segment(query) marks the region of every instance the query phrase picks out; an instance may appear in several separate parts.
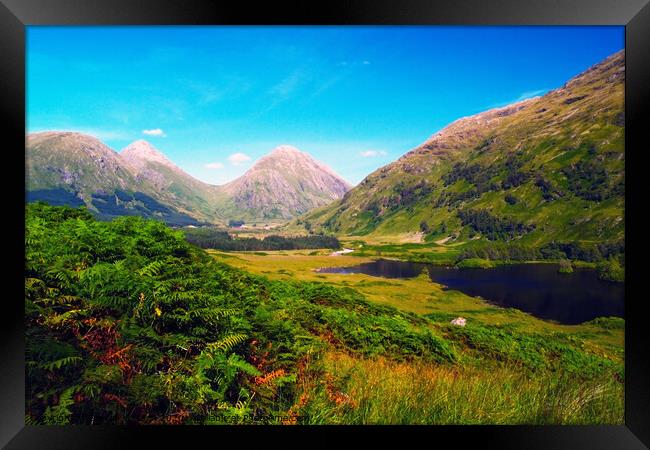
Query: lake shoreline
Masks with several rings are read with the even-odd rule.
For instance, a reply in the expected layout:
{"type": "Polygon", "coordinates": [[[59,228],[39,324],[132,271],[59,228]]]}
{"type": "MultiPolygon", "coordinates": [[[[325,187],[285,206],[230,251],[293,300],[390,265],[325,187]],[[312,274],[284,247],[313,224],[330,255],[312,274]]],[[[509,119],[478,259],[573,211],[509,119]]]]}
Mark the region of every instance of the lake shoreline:
{"type": "Polygon", "coordinates": [[[400,280],[411,279],[426,273],[433,283],[439,284],[444,291],[458,291],[475,298],[479,298],[488,304],[503,308],[514,308],[543,320],[554,321],[562,324],[573,325],[589,321],[599,317],[623,317],[624,285],[600,279],[594,267],[577,267],[570,273],[562,273],[557,269],[558,263],[547,260],[537,264],[531,262],[502,264],[489,267],[471,267],[461,268],[454,266],[416,262],[382,258],[355,265],[347,266],[322,267],[313,269],[315,273],[347,275],[360,274],[388,279],[400,280]]]}

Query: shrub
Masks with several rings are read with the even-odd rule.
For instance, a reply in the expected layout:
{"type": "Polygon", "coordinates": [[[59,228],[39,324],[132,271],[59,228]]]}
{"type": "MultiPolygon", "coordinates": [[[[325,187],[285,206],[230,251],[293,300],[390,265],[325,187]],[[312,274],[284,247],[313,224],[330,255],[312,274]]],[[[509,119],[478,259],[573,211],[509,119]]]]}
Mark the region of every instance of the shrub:
{"type": "Polygon", "coordinates": [[[511,205],[518,203],[518,199],[514,196],[510,194],[506,194],[504,198],[505,202],[511,205]]]}
{"type": "Polygon", "coordinates": [[[474,230],[482,234],[489,240],[509,240],[527,233],[535,229],[535,225],[529,225],[517,222],[509,218],[500,218],[492,215],[486,210],[460,210],[457,214],[460,219],[462,224],[470,226],[474,230]]]}
{"type": "Polygon", "coordinates": [[[492,268],[496,265],[491,261],[486,259],[476,258],[470,258],[459,261],[456,265],[457,267],[462,268],[492,268]]]}
{"type": "Polygon", "coordinates": [[[565,259],[561,260],[560,259],[558,271],[560,273],[573,273],[573,268],[570,261],[565,259]]]}
{"type": "Polygon", "coordinates": [[[603,262],[598,265],[599,277],[604,280],[618,282],[624,282],[625,278],[625,271],[624,269],[616,258],[611,258],[608,260],[603,262]]]}

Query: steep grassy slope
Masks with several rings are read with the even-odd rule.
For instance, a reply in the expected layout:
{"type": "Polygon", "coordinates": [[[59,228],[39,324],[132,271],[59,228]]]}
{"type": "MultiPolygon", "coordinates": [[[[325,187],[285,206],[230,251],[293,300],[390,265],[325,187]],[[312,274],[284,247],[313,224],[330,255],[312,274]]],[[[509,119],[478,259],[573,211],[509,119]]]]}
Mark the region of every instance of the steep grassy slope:
{"type": "Polygon", "coordinates": [[[300,223],[308,222],[312,228],[367,237],[424,232],[429,240],[448,238],[447,242],[477,239],[488,241],[518,241],[523,244],[537,246],[550,241],[618,241],[624,239],[624,52],[618,52],[546,95],[458,120],[394,162],[372,173],[339,201],[301,217],[300,223]]]}
{"type": "Polygon", "coordinates": [[[28,191],[70,187],[70,191],[76,191],[80,200],[87,201],[96,190],[111,191],[117,189],[126,189],[138,184],[131,171],[125,166],[116,152],[93,137],[79,133],[51,132],[28,134],[26,145],[26,187],[28,191]]]}
{"type": "Polygon", "coordinates": [[[154,218],[176,225],[197,224],[201,215],[185,213],[191,208],[184,207],[183,202],[176,201],[148,179],[138,176],[137,168],[119,154],[95,138],[81,133],[65,132],[45,132],[28,135],[26,146],[26,196],[28,201],[41,200],[56,205],[86,206],[101,218],[109,219],[113,217],[125,215],[135,215],[154,218]]]}
{"type": "Polygon", "coordinates": [[[207,221],[213,221],[218,220],[219,216],[215,211],[215,202],[221,197],[220,188],[197,180],[177,166],[149,143],[143,140],[138,140],[128,146],[120,152],[120,158],[130,166],[137,179],[152,186],[158,194],[163,202],[191,216],[207,221]]]}

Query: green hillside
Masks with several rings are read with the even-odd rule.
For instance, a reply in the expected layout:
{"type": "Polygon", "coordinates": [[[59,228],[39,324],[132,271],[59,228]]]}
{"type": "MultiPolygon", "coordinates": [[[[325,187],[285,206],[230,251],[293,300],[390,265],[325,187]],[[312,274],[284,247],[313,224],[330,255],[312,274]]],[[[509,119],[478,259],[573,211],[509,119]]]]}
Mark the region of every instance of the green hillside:
{"type": "Polygon", "coordinates": [[[212,217],[205,212],[203,191],[196,189],[188,189],[188,179],[198,184],[199,182],[160,165],[159,177],[144,176],[116,152],[95,138],[81,133],[63,132],[45,132],[32,134],[27,137],[25,187],[27,201],[44,201],[53,205],[86,206],[101,219],[134,215],[158,219],[174,225],[197,224],[212,217]]]}
{"type": "Polygon", "coordinates": [[[458,120],[394,162],[372,173],[341,200],[307,214],[291,225],[299,226],[307,221],[312,229],[371,239],[408,233],[422,233],[423,240],[450,243],[474,240],[481,242],[516,242],[523,245],[539,247],[552,241],[593,243],[618,242],[624,240],[624,54],[620,51],[546,95],[458,120]]]}
{"type": "Polygon", "coordinates": [[[27,205],[25,246],[26,424],[353,424],[376,423],[401,424],[474,424],[623,423],[623,400],[622,319],[603,318],[575,327],[523,327],[473,318],[462,329],[449,324],[449,314],[417,314],[372,301],[356,289],[317,282],[272,279],[240,270],[219,261],[184,240],[181,231],[174,231],[159,222],[135,217],[121,217],[109,222],[97,222],[87,210],[34,203],[27,205]]]}

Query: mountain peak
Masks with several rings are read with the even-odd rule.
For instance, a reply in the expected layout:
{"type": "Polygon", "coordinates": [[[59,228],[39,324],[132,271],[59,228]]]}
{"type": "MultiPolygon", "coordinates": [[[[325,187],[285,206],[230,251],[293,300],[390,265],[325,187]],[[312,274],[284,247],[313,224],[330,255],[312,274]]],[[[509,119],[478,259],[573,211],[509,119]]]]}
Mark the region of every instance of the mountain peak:
{"type": "Polygon", "coordinates": [[[133,164],[139,165],[145,162],[153,162],[172,167],[176,167],[164,154],[147,141],[142,139],[139,139],[130,144],[120,152],[120,156],[129,162],[133,164]]]}
{"type": "Polygon", "coordinates": [[[276,147],[271,151],[271,154],[277,153],[296,154],[301,154],[305,152],[303,152],[297,148],[291,145],[284,144],[276,147]]]}
{"type": "Polygon", "coordinates": [[[259,217],[270,218],[283,218],[287,219],[340,198],[351,188],[349,184],[324,164],[313,158],[310,154],[290,145],[280,145],[261,158],[242,176],[223,186],[224,191],[230,195],[239,210],[254,210],[259,217]]]}

